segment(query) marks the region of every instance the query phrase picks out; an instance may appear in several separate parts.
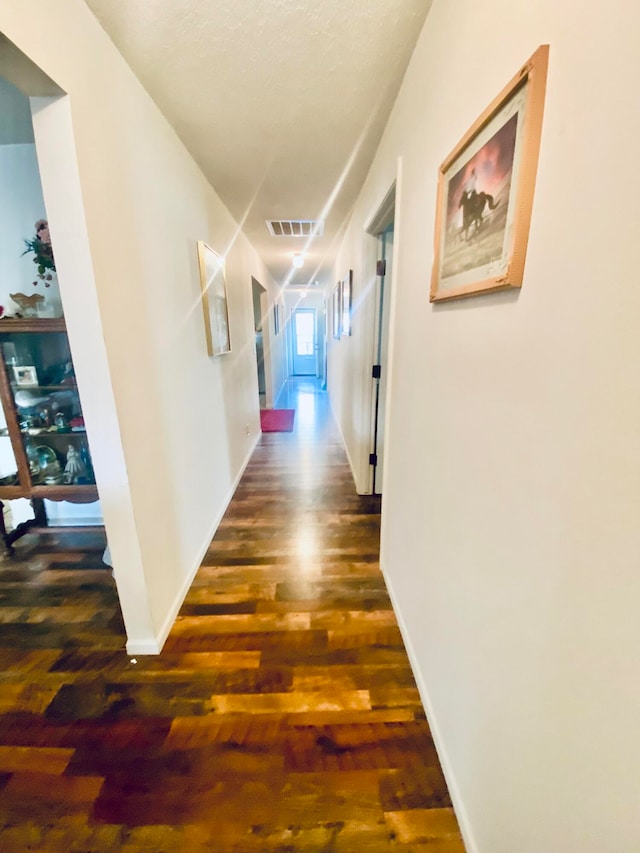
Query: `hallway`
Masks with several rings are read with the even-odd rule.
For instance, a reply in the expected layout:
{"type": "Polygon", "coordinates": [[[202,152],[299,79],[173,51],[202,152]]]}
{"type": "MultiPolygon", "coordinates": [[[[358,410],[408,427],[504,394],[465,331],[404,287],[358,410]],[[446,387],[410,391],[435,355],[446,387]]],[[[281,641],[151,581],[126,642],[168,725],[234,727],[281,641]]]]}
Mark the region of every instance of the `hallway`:
{"type": "Polygon", "coordinates": [[[52,566],[44,548],[24,540],[17,562],[0,563],[0,658],[4,669],[0,703],[0,827],[3,851],[115,851],[159,853],[276,853],[347,853],[427,850],[431,853],[464,853],[439,764],[378,564],[379,506],[375,498],[358,497],[326,397],[313,379],[290,380],[277,404],[296,409],[294,432],[263,435],[206,556],[161,656],[130,660],[121,649],[124,641],[109,573],[95,569],[96,549],[60,555],[52,566]]]}

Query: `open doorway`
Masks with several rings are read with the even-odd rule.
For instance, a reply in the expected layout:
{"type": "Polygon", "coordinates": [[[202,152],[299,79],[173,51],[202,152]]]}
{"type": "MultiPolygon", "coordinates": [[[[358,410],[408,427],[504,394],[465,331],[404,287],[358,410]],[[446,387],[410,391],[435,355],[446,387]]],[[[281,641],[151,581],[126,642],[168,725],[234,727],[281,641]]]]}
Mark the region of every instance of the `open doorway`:
{"type": "Polygon", "coordinates": [[[300,287],[298,288],[288,288],[285,294],[285,323],[287,347],[287,367],[288,375],[314,375],[320,379],[324,390],[326,387],[326,358],[327,354],[326,337],[326,301],[323,292],[314,288],[300,287]],[[313,310],[315,317],[313,346],[314,350],[313,370],[308,369],[310,363],[307,359],[305,373],[299,374],[300,364],[294,365],[294,355],[296,348],[296,334],[295,317],[298,310],[313,310]]]}
{"type": "Polygon", "coordinates": [[[48,226],[29,98],[6,78],[0,77],[0,196],[4,200],[0,210],[0,302],[3,321],[0,333],[0,496],[1,505],[0,532],[10,553],[16,540],[29,531],[60,530],[103,531],[102,514],[66,330],[54,252],[48,226]],[[23,374],[30,380],[27,388],[23,374]]]}
{"type": "Polygon", "coordinates": [[[293,375],[317,375],[317,354],[316,311],[312,308],[298,308],[293,311],[292,324],[292,368],[293,375]]]}
{"type": "Polygon", "coordinates": [[[266,407],[266,380],[264,352],[263,319],[261,304],[262,296],[266,294],[266,290],[256,279],[252,277],[253,312],[254,316],[255,342],[260,408],[262,409],[266,407]]]}
{"type": "Polygon", "coordinates": [[[375,252],[375,302],[373,344],[372,396],[370,439],[370,486],[372,494],[381,495],[383,491],[385,463],[385,429],[389,373],[389,345],[391,290],[393,263],[396,191],[394,184],[367,229],[368,234],[375,239],[370,241],[371,251],[375,252]]]}
{"type": "MultiPolygon", "coordinates": [[[[140,592],[142,569],[136,548],[128,548],[127,476],[117,419],[88,237],[69,96],[26,55],[0,32],[0,74],[4,93],[13,103],[18,95],[28,107],[32,137],[2,137],[2,215],[4,219],[0,251],[14,272],[1,278],[19,299],[0,297],[6,313],[2,321],[1,374],[3,381],[2,475],[0,485],[0,503],[13,502],[7,541],[27,558],[32,547],[43,552],[77,553],[75,567],[104,568],[105,543],[104,505],[98,502],[98,477],[120,484],[120,496],[109,534],[115,569],[107,584],[121,604],[116,633],[122,632],[120,614],[124,619],[128,638],[145,638],[138,648],[157,651],[153,624],[140,592]],[[22,255],[26,240],[33,241],[35,233],[41,242],[50,244],[56,267],[40,270],[36,250],[22,255]],[[16,265],[25,262],[30,273],[24,278],[16,265]],[[40,219],[51,225],[50,235],[42,231],[40,219]],[[124,554],[126,571],[117,570],[124,554]],[[38,534],[17,542],[26,532],[38,534]]],[[[2,130],[13,132],[20,123],[5,101],[0,109],[2,130]]]]}

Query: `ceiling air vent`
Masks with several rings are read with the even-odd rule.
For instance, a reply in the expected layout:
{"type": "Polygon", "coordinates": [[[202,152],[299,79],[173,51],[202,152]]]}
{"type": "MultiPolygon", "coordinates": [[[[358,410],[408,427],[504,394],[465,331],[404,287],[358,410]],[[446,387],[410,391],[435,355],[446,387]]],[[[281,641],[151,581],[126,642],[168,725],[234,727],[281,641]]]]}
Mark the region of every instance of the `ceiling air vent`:
{"type": "Polygon", "coordinates": [[[275,237],[304,237],[323,236],[324,232],[324,220],[267,220],[266,223],[270,234],[275,237]]]}

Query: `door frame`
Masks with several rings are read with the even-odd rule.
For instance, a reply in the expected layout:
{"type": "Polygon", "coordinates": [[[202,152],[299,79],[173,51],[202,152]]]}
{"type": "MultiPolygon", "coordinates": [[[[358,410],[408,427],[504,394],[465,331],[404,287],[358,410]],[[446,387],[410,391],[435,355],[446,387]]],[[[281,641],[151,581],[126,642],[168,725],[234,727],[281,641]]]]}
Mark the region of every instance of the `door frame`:
{"type": "Polygon", "coordinates": [[[265,406],[267,404],[267,384],[267,358],[264,341],[265,334],[264,329],[264,322],[263,297],[267,292],[265,287],[253,276],[251,276],[252,296],[255,336],[256,341],[255,345],[255,349],[258,377],[258,393],[260,396],[260,378],[261,372],[264,385],[265,406]],[[261,337],[262,353],[262,363],[260,364],[257,348],[257,336],[259,333],[261,337]]]}
{"type": "Polygon", "coordinates": [[[318,312],[316,307],[302,307],[298,305],[291,310],[290,317],[290,336],[291,358],[291,376],[318,376],[318,354],[319,350],[318,333],[318,312]],[[300,374],[296,373],[295,366],[297,332],[296,325],[296,312],[313,313],[314,340],[313,363],[314,369],[312,373],[300,374]]]}
{"type": "Polygon", "coordinates": [[[398,158],[396,176],[365,225],[364,232],[364,265],[366,280],[372,282],[373,296],[370,317],[370,338],[368,348],[369,361],[364,363],[363,428],[366,436],[361,449],[362,482],[365,486],[360,494],[373,494],[374,470],[369,461],[369,455],[372,451],[376,419],[376,383],[371,372],[377,358],[377,341],[376,328],[380,314],[380,302],[381,292],[380,279],[376,274],[379,235],[393,222],[394,226],[394,243],[391,275],[386,277],[384,297],[389,300],[388,306],[389,314],[387,348],[387,363],[383,367],[386,372],[386,395],[384,412],[378,413],[378,419],[382,418],[383,452],[387,468],[391,449],[390,414],[392,399],[392,372],[396,302],[399,275],[400,221],[400,203],[402,160],[398,158]]]}

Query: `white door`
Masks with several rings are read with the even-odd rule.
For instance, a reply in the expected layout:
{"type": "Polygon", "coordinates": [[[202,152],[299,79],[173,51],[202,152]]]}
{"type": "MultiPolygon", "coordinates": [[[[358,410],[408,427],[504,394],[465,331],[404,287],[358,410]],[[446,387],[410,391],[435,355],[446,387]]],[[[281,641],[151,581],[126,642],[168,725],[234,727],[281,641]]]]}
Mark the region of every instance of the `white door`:
{"type": "Polygon", "coordinates": [[[292,342],[293,350],[293,375],[316,375],[316,322],[315,309],[296,309],[293,313],[293,338],[292,342]]]}

